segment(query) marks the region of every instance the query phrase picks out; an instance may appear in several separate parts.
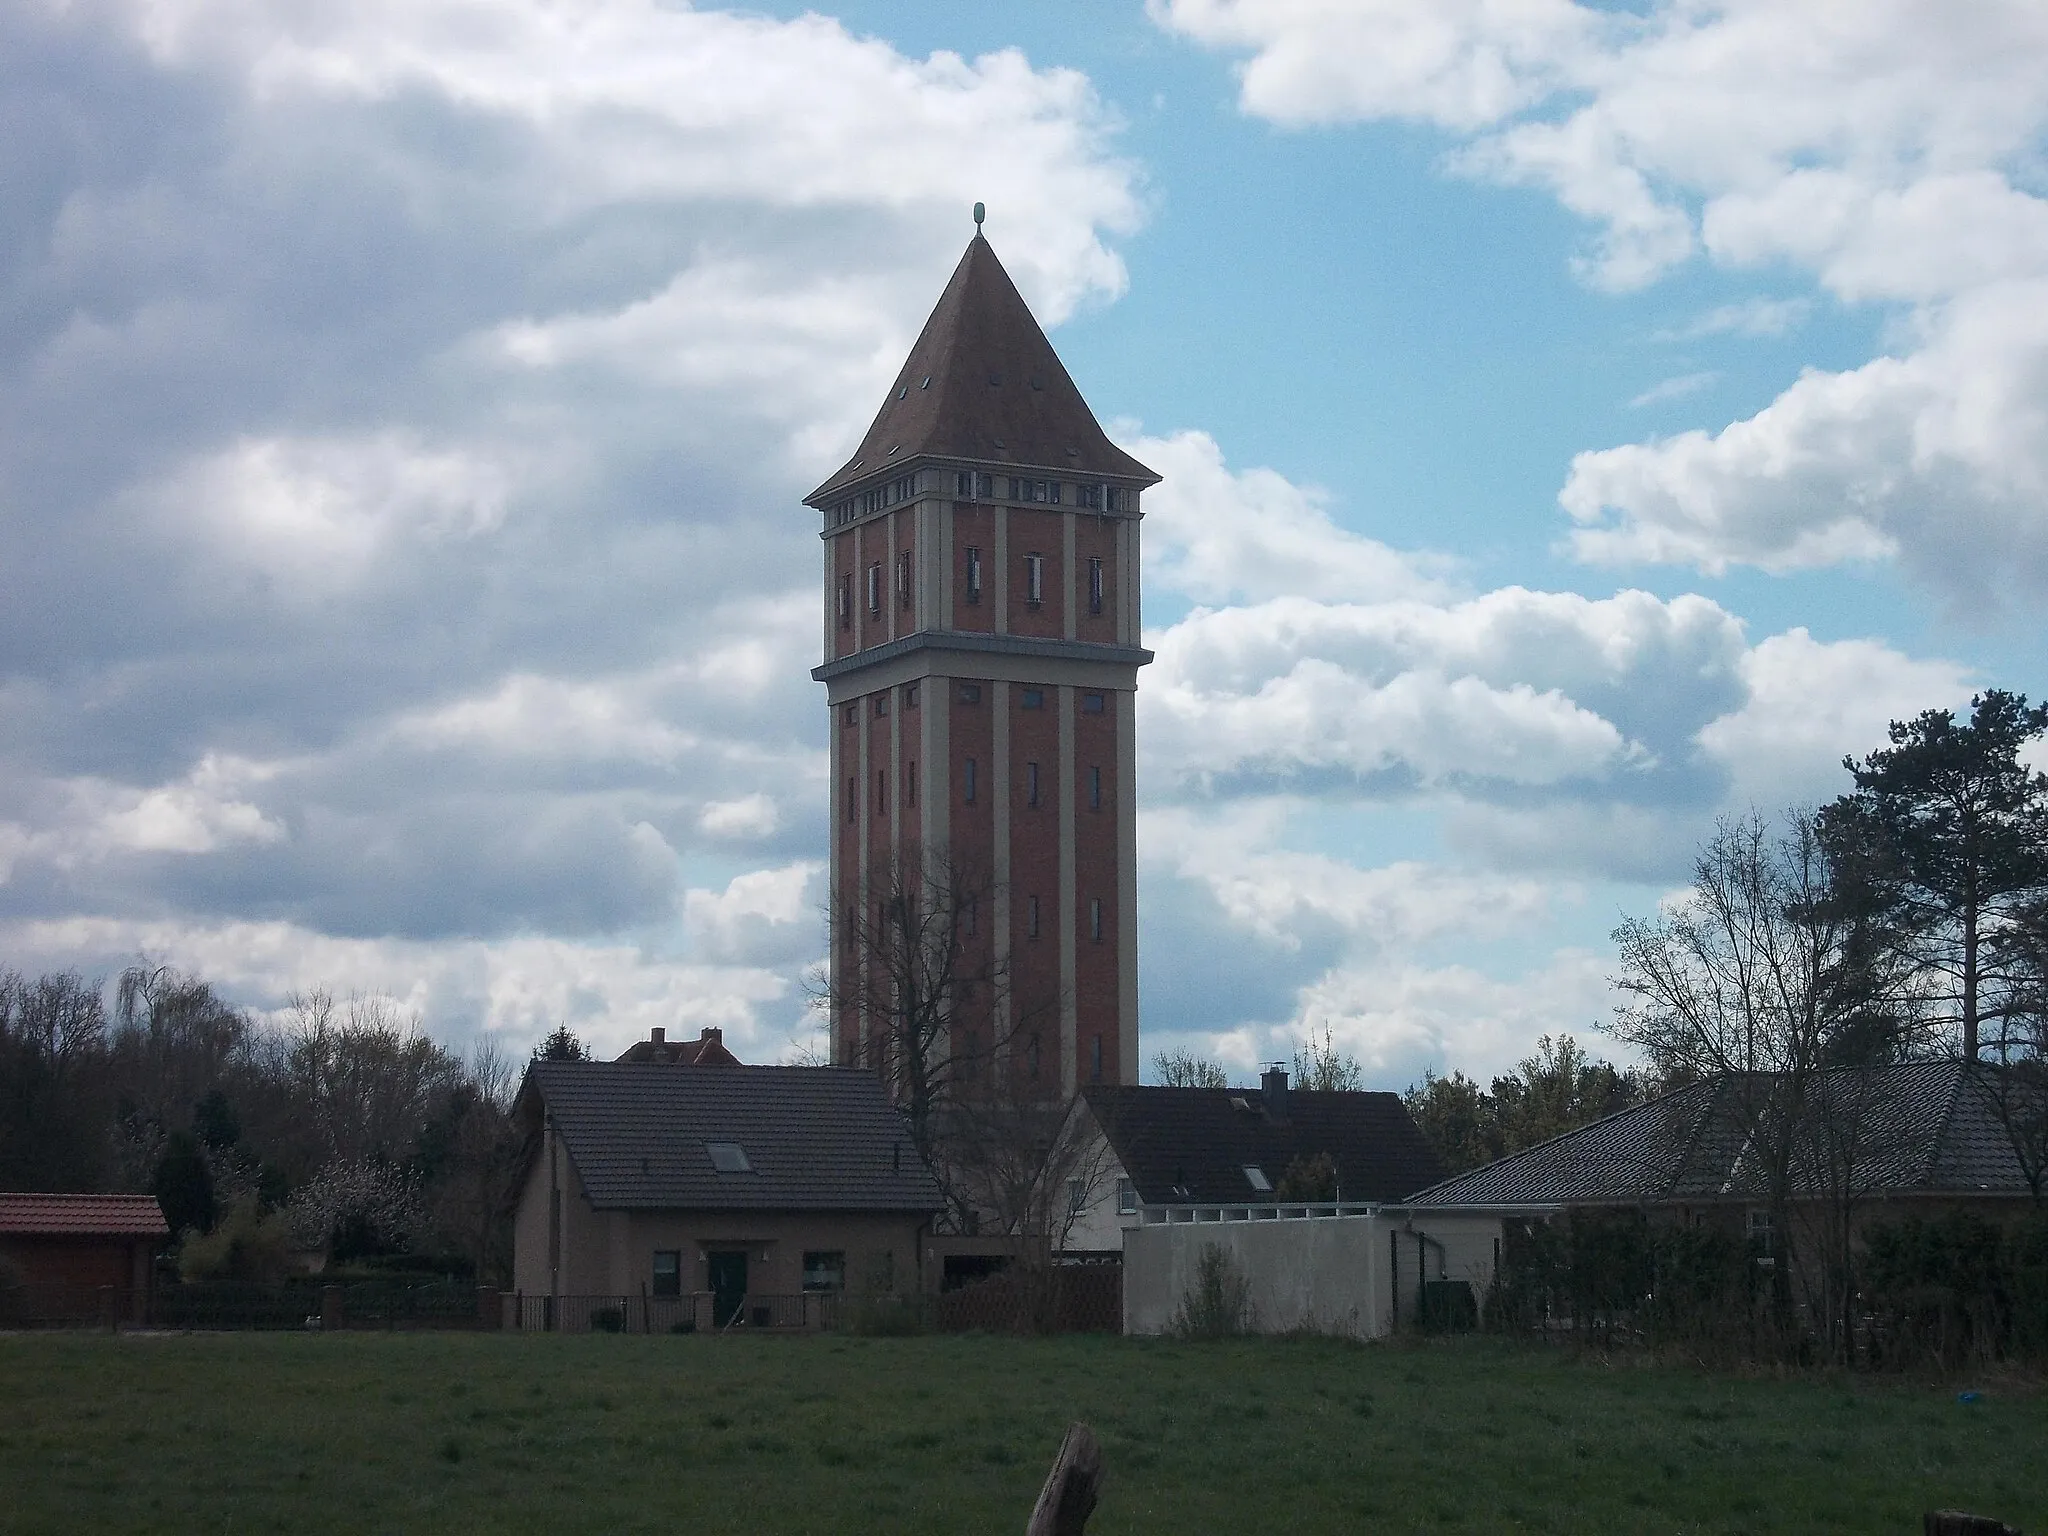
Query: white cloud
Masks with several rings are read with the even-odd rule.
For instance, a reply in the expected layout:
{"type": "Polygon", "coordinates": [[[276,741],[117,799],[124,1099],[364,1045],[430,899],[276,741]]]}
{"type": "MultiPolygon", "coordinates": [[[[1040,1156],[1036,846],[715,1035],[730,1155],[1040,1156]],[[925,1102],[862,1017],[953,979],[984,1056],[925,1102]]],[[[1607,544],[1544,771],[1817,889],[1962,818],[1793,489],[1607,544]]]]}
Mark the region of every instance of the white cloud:
{"type": "Polygon", "coordinates": [[[1667,342],[1684,342],[1722,335],[1752,338],[1776,338],[1802,327],[1812,313],[1812,301],[1805,299],[1753,298],[1714,307],[1682,325],[1654,333],[1652,339],[1667,342]]]}
{"type": "Polygon", "coordinates": [[[822,934],[822,862],[800,861],[781,868],[751,872],[734,877],[721,892],[694,887],[684,895],[683,931],[694,952],[722,961],[753,957],[766,945],[808,957],[822,934]]]}
{"type": "Polygon", "coordinates": [[[772,797],[759,792],[730,800],[709,803],[700,814],[699,824],[706,833],[716,837],[742,839],[764,837],[774,832],[780,824],[778,808],[772,797]]]}
{"type": "Polygon", "coordinates": [[[1840,764],[1845,755],[1861,757],[1885,744],[1887,725],[1933,708],[1965,708],[1972,689],[1967,670],[1950,662],[1913,660],[1878,640],[1816,641],[1801,627],[1765,639],[1742,660],[1742,672],[1750,694],[1743,707],[1704,725],[1698,735],[1702,748],[1727,765],[1733,780],[1732,800],[1746,799],[1768,812],[1832,798],[1849,787],[1840,764]]]}
{"type": "Polygon", "coordinates": [[[1205,432],[1185,431],[1161,438],[1124,435],[1123,445],[1165,478],[1146,498],[1142,553],[1148,591],[1171,590],[1203,603],[1253,601],[1285,595],[1360,602],[1443,595],[1451,562],[1440,556],[1406,554],[1342,528],[1330,518],[1328,493],[1296,484],[1271,469],[1230,470],[1215,439],[1205,432]]]}
{"type": "MultiPolygon", "coordinates": [[[[1471,175],[1543,187],[1597,228],[1584,273],[1607,288],[1639,288],[1700,253],[1730,270],[1790,263],[1841,302],[1906,306],[1905,349],[1852,370],[1806,372],[1761,413],[1724,429],[1579,455],[1563,493],[1583,559],[1681,561],[1717,572],[1739,562],[1774,570],[1891,557],[1960,605],[2036,596],[2048,580],[2048,432],[2048,199],[2039,194],[2038,143],[2048,124],[2048,10],[2024,0],[1959,8],[1916,0],[1845,6],[1826,0],[1743,0],[1707,7],[1662,0],[1638,15],[1548,0],[1375,0],[1155,0],[1160,23],[1211,46],[1247,54],[1240,101],[1246,110],[1290,125],[1420,117],[1462,137],[1452,162],[1471,175]]],[[[1677,335],[1777,334],[1804,316],[1798,299],[1717,309],[1677,335]]]]}
{"type": "Polygon", "coordinates": [[[1640,408],[1648,405],[1691,395],[1716,382],[1721,375],[1717,371],[1702,371],[1668,378],[1633,397],[1628,403],[1631,408],[1640,408]]]}

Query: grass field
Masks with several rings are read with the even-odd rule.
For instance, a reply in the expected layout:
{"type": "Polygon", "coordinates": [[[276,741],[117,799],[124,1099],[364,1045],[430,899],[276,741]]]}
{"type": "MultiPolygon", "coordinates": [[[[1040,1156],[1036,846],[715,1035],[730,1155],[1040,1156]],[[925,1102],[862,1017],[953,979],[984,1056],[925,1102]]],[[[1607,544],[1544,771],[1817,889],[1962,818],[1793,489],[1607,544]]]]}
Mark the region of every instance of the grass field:
{"type": "Polygon", "coordinates": [[[1082,1418],[1101,1435],[1110,1479],[1092,1532],[1328,1532],[1450,1530],[1917,1533],[1922,1510],[1953,1505],[2048,1530],[2048,1398],[1994,1389],[1963,1405],[1954,1384],[1743,1380],[1638,1364],[1614,1365],[1484,1341],[1366,1347],[1310,1340],[1190,1344],[1110,1339],[357,1335],[19,1336],[0,1338],[0,1530],[120,1532],[947,1532],[1019,1531],[1067,1423],[1082,1418]]]}

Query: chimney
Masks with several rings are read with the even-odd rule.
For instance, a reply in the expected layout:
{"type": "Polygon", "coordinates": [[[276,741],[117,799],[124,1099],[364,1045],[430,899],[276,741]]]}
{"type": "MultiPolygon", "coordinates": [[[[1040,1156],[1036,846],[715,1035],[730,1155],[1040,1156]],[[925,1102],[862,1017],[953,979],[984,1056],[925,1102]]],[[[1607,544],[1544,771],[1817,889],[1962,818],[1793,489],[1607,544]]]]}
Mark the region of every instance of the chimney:
{"type": "Polygon", "coordinates": [[[1281,1123],[1288,1119],[1288,1074],[1284,1066],[1278,1063],[1268,1065],[1261,1078],[1262,1097],[1265,1110],[1272,1122],[1281,1123]]]}
{"type": "Polygon", "coordinates": [[[652,1027],[651,1032],[651,1044],[658,1047],[665,1044],[665,1029],[661,1027],[652,1027]]]}
{"type": "Polygon", "coordinates": [[[701,1029],[700,1044],[706,1043],[722,1047],[722,1027],[705,1027],[701,1029]]]}

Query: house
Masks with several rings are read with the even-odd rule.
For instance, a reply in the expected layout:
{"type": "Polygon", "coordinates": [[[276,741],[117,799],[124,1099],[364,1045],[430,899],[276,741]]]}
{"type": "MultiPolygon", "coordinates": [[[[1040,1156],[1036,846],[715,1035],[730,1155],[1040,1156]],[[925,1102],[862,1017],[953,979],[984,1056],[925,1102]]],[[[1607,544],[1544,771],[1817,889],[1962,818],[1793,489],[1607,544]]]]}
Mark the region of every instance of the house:
{"type": "MultiPolygon", "coordinates": [[[[1928,1061],[1824,1072],[1812,1078],[1805,1112],[1790,1130],[1792,1199],[1796,1205],[1843,1199],[1892,1214],[1908,1209],[1931,1211],[1966,1204],[1999,1211],[2032,1196],[2023,1148],[2002,1114],[1997,1069],[1954,1061],[1928,1061]]],[[[1755,1225],[1767,1196],[1758,1149],[1745,1133],[1744,1097],[1773,1092],[1774,1078],[1721,1077],[1697,1083],[1418,1192],[1408,1203],[1415,1208],[1481,1210],[1504,1215],[1546,1215],[1576,1207],[1637,1207],[1689,1224],[1755,1225]]]]}
{"type": "Polygon", "coordinates": [[[1443,1178],[1443,1167],[1396,1093],[1291,1089],[1285,1069],[1267,1070],[1257,1090],[1105,1085],[1083,1089],[1069,1131],[1079,1147],[1100,1148],[1099,1154],[1073,1154],[1069,1208],[1073,1216],[1063,1247],[1070,1253],[1121,1251],[1126,1231],[1142,1224],[1143,1207],[1238,1207],[1281,1203],[1374,1204],[1394,1202],[1443,1178]]]}
{"type": "Polygon", "coordinates": [[[740,1061],[723,1044],[721,1028],[707,1026],[701,1029],[699,1040],[668,1042],[664,1027],[652,1027],[649,1040],[636,1042],[616,1059],[621,1062],[637,1062],[700,1066],[737,1066],[740,1061]]]}
{"type": "Polygon", "coordinates": [[[1991,1066],[1950,1060],[1830,1070],[1806,1079],[1797,1110],[1758,1110],[1790,1092],[1785,1078],[1765,1074],[1704,1080],[1419,1192],[1407,1203],[1418,1213],[1484,1214],[1533,1226],[1560,1212],[1639,1211],[1653,1223],[1717,1229],[1743,1242],[1756,1265],[1772,1269],[1789,1253],[1792,1294],[1804,1304],[1837,1307],[1871,1225],[1909,1215],[1932,1217],[1964,1208],[1997,1221],[2033,1207],[2041,1177],[2048,1104],[2015,1077],[1991,1066]],[[1773,1202],[1766,1173],[1774,1146],[1783,1150],[1788,1199],[1773,1202]]]}
{"type": "Polygon", "coordinates": [[[696,1073],[649,1061],[536,1062],[529,1069],[514,1106],[529,1139],[515,1213],[514,1280],[521,1327],[656,1329],[819,1325],[851,1294],[899,1293],[921,1289],[925,1235],[942,1198],[874,1074],[830,1068],[732,1066],[696,1073]]]}
{"type": "Polygon", "coordinates": [[[0,1193],[0,1288],[12,1282],[26,1289],[26,1302],[39,1316],[145,1320],[151,1290],[154,1255],[170,1240],[169,1228],[157,1199],[152,1195],[114,1194],[0,1193]]]}

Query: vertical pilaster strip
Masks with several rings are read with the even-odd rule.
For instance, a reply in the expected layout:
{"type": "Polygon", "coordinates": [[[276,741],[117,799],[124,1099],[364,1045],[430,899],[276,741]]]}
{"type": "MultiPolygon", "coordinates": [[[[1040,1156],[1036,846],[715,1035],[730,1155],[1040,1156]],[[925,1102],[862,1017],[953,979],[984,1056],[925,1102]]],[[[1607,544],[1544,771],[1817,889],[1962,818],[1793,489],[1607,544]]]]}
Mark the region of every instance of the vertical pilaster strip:
{"type": "Polygon", "coordinates": [[[893,640],[899,636],[900,601],[897,585],[900,533],[899,523],[904,514],[902,509],[884,513],[878,526],[883,530],[885,554],[881,576],[880,595],[887,622],[885,626],[886,639],[893,640]]]}
{"type": "Polygon", "coordinates": [[[1118,964],[1119,1082],[1136,1083],[1139,1073],[1138,954],[1136,814],[1135,691],[1118,691],[1111,694],[1117,713],[1117,902],[1115,914],[1118,964]]]}
{"type": "Polygon", "coordinates": [[[936,567],[932,589],[938,599],[931,621],[932,627],[951,629],[958,627],[955,612],[955,570],[956,564],[954,503],[950,501],[933,502],[937,533],[935,544],[936,567]]]}
{"type": "Polygon", "coordinates": [[[993,633],[1000,634],[1008,633],[1008,593],[1010,581],[1008,542],[1008,507],[999,503],[992,506],[994,575],[993,591],[994,611],[993,633]]]}
{"type": "Polygon", "coordinates": [[[1077,637],[1078,629],[1076,600],[1077,514],[1063,511],[1061,515],[1062,528],[1063,610],[1063,635],[1071,641],[1077,637]]]}
{"type": "Polygon", "coordinates": [[[853,556],[851,568],[852,590],[850,597],[850,614],[852,625],[853,648],[856,652],[873,643],[868,631],[869,617],[865,593],[866,572],[864,562],[864,548],[868,525],[864,523],[856,523],[851,533],[853,556]]]}
{"type": "Polygon", "coordinates": [[[835,563],[837,539],[828,537],[820,541],[823,554],[823,618],[821,642],[821,660],[827,662],[834,658],[836,612],[835,595],[835,563]]]}
{"type": "Polygon", "coordinates": [[[928,674],[921,682],[919,742],[921,760],[920,815],[920,836],[925,849],[949,861],[951,856],[949,833],[951,796],[950,747],[951,679],[928,674]]]}
{"type": "MultiPolygon", "coordinates": [[[[1076,928],[1078,920],[1076,893],[1076,803],[1074,722],[1075,690],[1062,684],[1054,690],[1058,711],[1057,779],[1058,807],[1058,889],[1055,901],[1055,919],[1059,925],[1059,967],[1062,1079],[1063,1094],[1071,1098],[1079,1079],[1079,1061],[1076,928]]],[[[1066,547],[1073,548],[1071,521],[1066,547]]]]}
{"type": "Polygon", "coordinates": [[[904,762],[901,746],[902,701],[901,690],[892,688],[884,693],[890,700],[888,719],[889,749],[886,788],[888,801],[887,808],[889,819],[889,855],[897,879],[908,879],[912,873],[902,867],[901,857],[903,849],[902,816],[905,801],[904,762]]]}
{"type": "MultiPolygon", "coordinates": [[[[869,847],[867,797],[869,780],[871,715],[864,698],[856,697],[853,701],[856,713],[857,750],[858,764],[853,784],[853,827],[857,851],[857,879],[853,890],[840,900],[850,899],[855,907],[854,933],[858,934],[867,926],[870,900],[869,847]]],[[[869,962],[866,946],[861,946],[853,959],[861,974],[855,978],[856,990],[861,989],[869,962]]],[[[856,1038],[864,1042],[868,1037],[869,1021],[864,1004],[855,1015],[856,1038]]]]}
{"type": "Polygon", "coordinates": [[[1137,519],[1123,516],[1118,523],[1119,611],[1119,641],[1126,645],[1141,645],[1142,623],[1140,608],[1140,557],[1137,519]]]}
{"type": "Polygon", "coordinates": [[[1011,824],[1009,782],[1010,736],[1010,684],[997,680],[988,685],[993,716],[989,791],[992,795],[992,867],[988,875],[993,884],[995,966],[997,974],[1007,978],[1000,1016],[991,1021],[996,1039],[1006,1043],[1002,1059],[1007,1060],[1007,1043],[1015,1013],[1013,996],[1008,995],[1015,985],[1011,889],[1011,824]]]}

